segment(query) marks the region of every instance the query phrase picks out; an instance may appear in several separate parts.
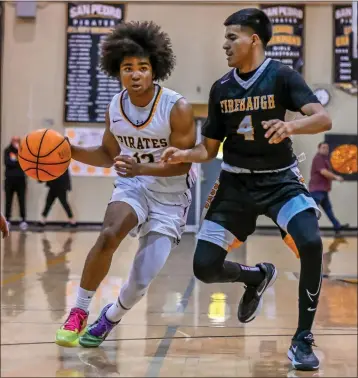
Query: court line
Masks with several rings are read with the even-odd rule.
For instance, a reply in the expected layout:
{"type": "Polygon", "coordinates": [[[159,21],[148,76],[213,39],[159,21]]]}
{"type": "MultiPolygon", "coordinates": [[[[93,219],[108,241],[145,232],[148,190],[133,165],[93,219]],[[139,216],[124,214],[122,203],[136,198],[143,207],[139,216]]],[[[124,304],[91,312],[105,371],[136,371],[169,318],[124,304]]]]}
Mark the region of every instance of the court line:
{"type": "MultiPolygon", "coordinates": [[[[21,324],[44,325],[62,325],[64,322],[53,322],[21,321],[7,321],[1,320],[1,324],[21,324]]],[[[314,329],[313,332],[316,335],[320,335],[319,331],[354,331],[358,332],[358,329],[355,327],[336,327],[332,328],[328,327],[323,327],[325,328],[314,329]]],[[[211,329],[214,326],[210,325],[193,326],[191,325],[181,325],[181,327],[186,328],[193,328],[202,329],[207,328],[211,329]]],[[[250,330],[276,330],[279,328],[277,326],[267,327],[257,327],[251,326],[250,330]]],[[[151,328],[165,328],[169,326],[166,324],[148,324],[144,327],[151,328]]],[[[129,323],[125,324],[121,324],[121,328],[126,327],[141,327],[144,325],[138,324],[134,324],[129,323]]],[[[238,326],[225,326],[225,330],[236,329],[245,329],[245,327],[242,327],[238,326]]],[[[297,327],[280,327],[279,330],[285,330],[296,331],[297,327]]],[[[127,340],[142,340],[144,338],[132,338],[127,340]]],[[[159,315],[163,313],[159,313],[153,312],[154,313],[149,312],[149,314],[157,314],[159,315]]],[[[128,339],[115,339],[118,340],[126,340],[128,339]]],[[[206,313],[201,313],[201,315],[206,315],[206,313]]],[[[111,341],[111,339],[106,339],[107,341],[111,341]]],[[[47,310],[40,310],[43,311],[49,311],[47,310]]],[[[61,309],[56,311],[62,311],[61,309]]],[[[5,309],[0,309],[3,311],[5,309]]],[[[161,339],[161,337],[158,338],[161,339]]]]}
{"type": "MultiPolygon", "coordinates": [[[[161,341],[150,363],[146,373],[145,377],[158,377],[163,364],[165,358],[177,329],[179,328],[179,324],[175,326],[168,326],[166,332],[161,341]]],[[[195,278],[196,277],[192,276],[186,289],[182,297],[182,305],[177,313],[184,313],[186,308],[188,304],[189,299],[193,291],[195,284],[195,278]]]]}
{"type": "MultiPolygon", "coordinates": [[[[189,337],[181,336],[174,337],[167,339],[171,341],[179,339],[183,340],[190,339],[206,339],[235,338],[239,338],[268,337],[292,337],[292,333],[288,334],[266,335],[259,334],[237,335],[226,335],[192,336],[189,337]]],[[[161,337],[156,337],[134,338],[128,338],[120,339],[122,338],[110,339],[106,339],[106,342],[131,341],[139,341],[164,340],[165,336],[161,337]]],[[[53,341],[44,341],[42,342],[38,342],[8,343],[0,344],[0,346],[10,346],[33,345],[46,345],[48,344],[55,345],[53,341]]],[[[338,336],[358,336],[358,333],[336,333],[334,334],[328,333],[326,334],[318,334],[314,335],[317,337],[338,336]]],[[[172,327],[173,328],[180,327],[178,326],[172,327]]]]}

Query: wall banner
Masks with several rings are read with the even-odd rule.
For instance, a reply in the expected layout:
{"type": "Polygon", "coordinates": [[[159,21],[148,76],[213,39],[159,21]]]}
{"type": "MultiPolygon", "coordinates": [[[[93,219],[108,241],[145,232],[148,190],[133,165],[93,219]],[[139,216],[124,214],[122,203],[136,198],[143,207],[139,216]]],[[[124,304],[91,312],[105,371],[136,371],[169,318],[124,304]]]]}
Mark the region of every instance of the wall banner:
{"type": "Polygon", "coordinates": [[[303,50],[304,52],[304,22],[305,14],[303,5],[268,4],[262,4],[260,7],[267,15],[270,19],[273,26],[273,36],[267,47],[266,56],[279,61],[287,65],[301,73],[304,63],[303,50]]]}

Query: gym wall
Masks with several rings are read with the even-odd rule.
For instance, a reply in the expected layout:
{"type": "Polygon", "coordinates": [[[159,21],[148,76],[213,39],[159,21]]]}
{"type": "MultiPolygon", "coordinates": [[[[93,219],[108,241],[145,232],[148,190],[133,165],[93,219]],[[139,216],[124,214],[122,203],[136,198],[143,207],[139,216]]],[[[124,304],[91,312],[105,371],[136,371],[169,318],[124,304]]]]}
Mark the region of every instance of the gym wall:
{"type": "MultiPolygon", "coordinates": [[[[44,127],[44,120],[49,119],[54,120],[54,129],[64,132],[63,111],[65,72],[66,4],[57,2],[47,2],[43,8],[37,9],[36,21],[24,21],[16,18],[15,6],[5,3],[2,92],[2,119],[1,152],[9,142],[12,135],[24,135],[32,130],[44,127]]],[[[222,24],[227,16],[241,8],[254,5],[250,3],[230,4],[181,3],[129,3],[126,10],[127,20],[152,20],[161,25],[171,36],[177,59],[177,67],[171,78],[163,84],[180,92],[193,104],[206,104],[210,88],[213,82],[228,70],[222,46],[224,39],[224,28],[222,24]]],[[[306,5],[304,64],[304,77],[313,88],[324,87],[331,93],[331,100],[327,108],[333,119],[333,133],[357,133],[357,98],[336,89],[332,86],[333,62],[333,21],[331,5],[326,3],[318,5],[310,4],[306,5]]],[[[70,198],[75,213],[79,222],[101,222],[113,187],[111,178],[90,178],[72,177],[73,188],[70,198]]],[[[357,227],[357,182],[345,182],[341,184],[334,183],[331,197],[336,215],[343,222],[349,222],[352,226],[357,227]]],[[[317,136],[294,136],[295,148],[297,153],[305,152],[306,159],[301,165],[302,172],[308,182],[311,162],[319,142],[325,138],[322,134],[317,136]]],[[[42,210],[46,192],[45,186],[29,179],[27,208],[28,212],[28,220],[38,220],[42,210]]],[[[49,220],[61,220],[66,219],[62,209],[57,203],[49,220]]],[[[273,225],[270,220],[263,217],[259,220],[259,225],[273,225]]],[[[331,226],[324,215],[321,221],[321,226],[331,226]]]]}

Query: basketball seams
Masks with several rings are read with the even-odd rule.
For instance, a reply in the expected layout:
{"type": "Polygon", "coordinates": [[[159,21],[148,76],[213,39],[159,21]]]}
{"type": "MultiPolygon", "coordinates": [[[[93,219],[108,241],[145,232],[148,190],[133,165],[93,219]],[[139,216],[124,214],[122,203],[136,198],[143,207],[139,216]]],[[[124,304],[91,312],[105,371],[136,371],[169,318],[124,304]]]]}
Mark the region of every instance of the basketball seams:
{"type": "MultiPolygon", "coordinates": [[[[63,141],[67,141],[68,143],[67,139],[64,137],[62,141],[55,147],[49,152],[45,155],[38,156],[41,158],[47,157],[49,155],[62,145],[65,142],[63,141]]],[[[70,147],[70,145],[68,142],[69,145],[70,147]]],[[[40,149],[39,150],[40,152],[40,149]]]]}
{"type": "Polygon", "coordinates": [[[25,158],[19,154],[18,157],[24,160],[24,161],[36,164],[43,165],[58,165],[67,163],[72,160],[70,159],[69,159],[65,161],[57,163],[46,163],[42,162],[38,163],[35,161],[29,160],[25,158]]]}
{"type": "Polygon", "coordinates": [[[30,149],[28,142],[28,136],[26,136],[25,140],[27,148],[28,148],[28,150],[30,153],[32,155],[36,158],[37,157],[30,149]]]}
{"type": "Polygon", "coordinates": [[[28,168],[23,172],[27,172],[32,170],[36,170],[37,175],[39,178],[38,173],[38,171],[44,172],[45,173],[52,177],[56,178],[58,177],[54,175],[43,169],[39,168],[35,168],[31,167],[33,168],[28,168]]]}
{"type": "Polygon", "coordinates": [[[25,136],[23,143],[24,150],[19,152],[18,157],[22,170],[29,176],[40,181],[50,181],[61,176],[68,167],[72,159],[71,154],[71,146],[68,138],[51,129],[47,129],[43,130],[37,130],[25,136]],[[37,150],[35,154],[30,148],[30,145],[37,150]],[[61,148],[65,141],[67,141],[67,146],[65,145],[61,148]],[[48,146],[52,150],[48,151],[48,146]],[[46,152],[42,153],[43,148],[46,152]],[[57,146],[53,147],[56,142],[57,146]],[[46,160],[46,162],[42,162],[42,160],[46,160]]]}
{"type": "Polygon", "coordinates": [[[37,179],[40,180],[39,178],[38,169],[39,171],[38,165],[39,165],[38,161],[40,156],[40,154],[42,143],[46,134],[48,130],[49,129],[46,129],[42,136],[42,138],[41,138],[38,150],[38,152],[36,166],[36,171],[37,179]]]}

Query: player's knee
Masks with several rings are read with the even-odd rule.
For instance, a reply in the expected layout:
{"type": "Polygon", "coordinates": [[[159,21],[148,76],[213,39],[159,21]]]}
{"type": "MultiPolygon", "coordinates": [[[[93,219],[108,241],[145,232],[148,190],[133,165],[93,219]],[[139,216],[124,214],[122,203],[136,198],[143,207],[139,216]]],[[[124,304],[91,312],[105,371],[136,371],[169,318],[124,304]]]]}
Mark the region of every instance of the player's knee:
{"type": "Polygon", "coordinates": [[[104,228],[100,235],[101,250],[105,252],[114,253],[118,246],[121,241],[121,237],[119,233],[112,227],[107,227],[105,228],[104,228]]]}
{"type": "Polygon", "coordinates": [[[312,233],[312,234],[309,233],[303,237],[300,243],[299,249],[300,253],[301,254],[307,251],[307,253],[322,253],[323,247],[322,241],[321,237],[317,234],[316,233],[312,233]]]}
{"type": "Polygon", "coordinates": [[[212,243],[203,240],[199,240],[196,249],[194,256],[193,265],[193,269],[195,277],[199,280],[205,283],[211,283],[215,282],[221,271],[227,253],[220,247],[212,243]]]}
{"type": "Polygon", "coordinates": [[[312,258],[315,256],[319,257],[322,253],[323,247],[322,240],[318,232],[316,232],[312,229],[305,229],[295,237],[295,243],[298,249],[301,258],[306,255],[312,258]]]}
{"type": "Polygon", "coordinates": [[[320,235],[318,221],[314,211],[311,208],[305,211],[298,214],[289,222],[288,227],[288,232],[292,237],[299,251],[301,258],[306,252],[309,254],[321,254],[323,249],[322,240],[320,235]]]}
{"type": "Polygon", "coordinates": [[[215,277],[217,276],[216,267],[209,263],[206,263],[202,261],[197,261],[194,257],[193,269],[195,277],[199,280],[205,283],[211,283],[215,282],[215,277]]]}

